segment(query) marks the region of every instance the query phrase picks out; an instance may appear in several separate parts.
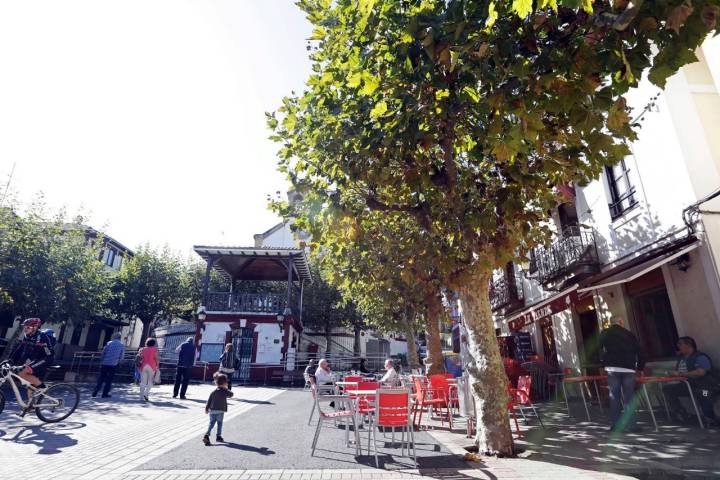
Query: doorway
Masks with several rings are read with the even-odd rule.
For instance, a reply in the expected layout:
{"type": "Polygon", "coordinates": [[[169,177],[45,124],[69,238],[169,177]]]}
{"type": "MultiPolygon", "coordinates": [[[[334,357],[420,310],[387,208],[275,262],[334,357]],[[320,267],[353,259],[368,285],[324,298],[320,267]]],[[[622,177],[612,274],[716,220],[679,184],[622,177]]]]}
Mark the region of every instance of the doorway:
{"type": "Polygon", "coordinates": [[[544,356],[545,362],[553,366],[558,367],[558,361],[557,350],[551,316],[541,320],[539,324],[541,332],[544,356]]]}

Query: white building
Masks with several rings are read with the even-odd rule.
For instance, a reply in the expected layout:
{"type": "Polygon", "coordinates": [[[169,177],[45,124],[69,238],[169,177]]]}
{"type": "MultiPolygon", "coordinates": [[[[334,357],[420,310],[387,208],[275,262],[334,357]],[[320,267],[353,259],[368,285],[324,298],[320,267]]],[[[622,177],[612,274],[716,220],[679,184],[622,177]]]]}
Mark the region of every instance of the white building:
{"type": "Polygon", "coordinates": [[[720,38],[709,39],[696,53],[700,61],[685,68],[669,80],[664,92],[646,82],[627,97],[638,115],[655,95],[660,95],[645,114],[638,140],[631,146],[632,154],[586,187],[574,187],[574,201],[559,206],[553,216],[558,235],[552,246],[535,250],[531,263],[523,269],[513,265],[496,276],[492,298],[500,332],[522,331],[531,333],[534,349],[551,363],[577,370],[597,364],[596,336],[612,316],[622,316],[638,338],[652,365],[673,359],[677,336],[694,336],[699,348],[720,363],[720,283],[717,266],[720,259],[720,216],[720,199],[704,200],[720,188],[720,38]]]}

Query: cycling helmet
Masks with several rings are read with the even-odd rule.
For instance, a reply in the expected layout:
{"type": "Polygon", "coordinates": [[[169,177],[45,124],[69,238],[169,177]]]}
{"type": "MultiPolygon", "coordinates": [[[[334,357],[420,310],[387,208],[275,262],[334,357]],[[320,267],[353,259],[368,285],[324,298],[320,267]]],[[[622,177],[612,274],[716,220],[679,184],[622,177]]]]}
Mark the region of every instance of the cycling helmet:
{"type": "Polygon", "coordinates": [[[29,326],[40,327],[42,323],[42,320],[38,318],[28,318],[24,320],[23,325],[24,326],[29,326]]]}

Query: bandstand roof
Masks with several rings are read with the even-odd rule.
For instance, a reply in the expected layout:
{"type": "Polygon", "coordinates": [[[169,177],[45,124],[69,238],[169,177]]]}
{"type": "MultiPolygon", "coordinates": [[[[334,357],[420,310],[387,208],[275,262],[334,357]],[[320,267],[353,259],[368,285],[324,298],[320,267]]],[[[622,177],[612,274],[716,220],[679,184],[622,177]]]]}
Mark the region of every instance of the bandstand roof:
{"type": "Polygon", "coordinates": [[[306,253],[304,249],[300,248],[258,247],[208,246],[194,246],[194,251],[205,260],[212,259],[216,261],[214,267],[235,280],[248,280],[287,281],[288,277],[287,266],[288,259],[292,261],[292,281],[312,281],[306,253]]]}

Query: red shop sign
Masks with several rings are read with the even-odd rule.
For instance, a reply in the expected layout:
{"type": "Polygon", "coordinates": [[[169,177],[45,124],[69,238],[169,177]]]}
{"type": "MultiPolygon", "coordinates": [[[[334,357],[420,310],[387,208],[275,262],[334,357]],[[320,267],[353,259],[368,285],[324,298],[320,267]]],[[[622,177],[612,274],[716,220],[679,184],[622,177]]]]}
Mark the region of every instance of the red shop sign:
{"type": "Polygon", "coordinates": [[[536,321],[545,318],[562,311],[568,308],[578,300],[577,291],[574,290],[553,300],[543,305],[529,309],[528,311],[509,321],[508,325],[511,331],[517,331],[526,326],[530,325],[536,321]]]}

